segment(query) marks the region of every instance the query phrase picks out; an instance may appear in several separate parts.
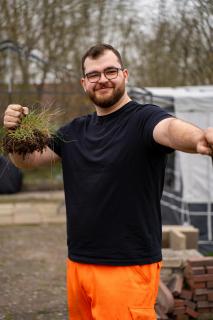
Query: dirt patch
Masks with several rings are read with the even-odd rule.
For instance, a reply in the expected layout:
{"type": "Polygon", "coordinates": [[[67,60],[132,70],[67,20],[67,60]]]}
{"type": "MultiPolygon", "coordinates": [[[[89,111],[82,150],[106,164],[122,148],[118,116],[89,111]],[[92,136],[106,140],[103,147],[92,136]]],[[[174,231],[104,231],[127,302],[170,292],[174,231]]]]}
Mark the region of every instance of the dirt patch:
{"type": "Polygon", "coordinates": [[[55,225],[29,226],[14,226],[0,227],[0,320],[63,320],[67,319],[66,287],[66,257],[67,253],[66,242],[66,228],[64,224],[57,224],[55,225]]]}

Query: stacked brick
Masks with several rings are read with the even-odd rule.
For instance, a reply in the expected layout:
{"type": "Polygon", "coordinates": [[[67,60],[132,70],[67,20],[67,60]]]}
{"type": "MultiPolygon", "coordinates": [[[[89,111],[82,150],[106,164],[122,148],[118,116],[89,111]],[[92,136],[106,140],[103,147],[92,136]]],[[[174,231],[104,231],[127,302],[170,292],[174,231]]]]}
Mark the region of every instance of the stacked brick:
{"type": "Polygon", "coordinates": [[[196,258],[188,260],[188,262],[184,272],[184,275],[187,282],[192,293],[192,300],[196,305],[196,309],[198,313],[213,313],[213,258],[209,257],[204,258],[196,258]]]}
{"type": "Polygon", "coordinates": [[[197,257],[188,259],[183,273],[178,273],[174,274],[167,285],[167,289],[169,289],[170,294],[166,291],[159,290],[158,300],[156,308],[159,320],[173,319],[178,320],[199,319],[203,316],[207,319],[213,319],[213,257],[197,257]],[[170,304],[170,310],[168,310],[162,305],[165,304],[166,298],[170,304]],[[171,299],[170,292],[173,298],[173,304],[171,308],[171,299]],[[212,316],[210,318],[206,318],[207,314],[212,316]]]}

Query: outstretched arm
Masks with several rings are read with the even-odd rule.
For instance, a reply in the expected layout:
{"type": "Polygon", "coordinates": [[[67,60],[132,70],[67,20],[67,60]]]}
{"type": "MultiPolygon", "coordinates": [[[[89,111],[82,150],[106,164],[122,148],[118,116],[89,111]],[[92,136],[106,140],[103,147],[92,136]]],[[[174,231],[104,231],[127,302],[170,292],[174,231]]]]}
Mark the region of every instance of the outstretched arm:
{"type": "Polygon", "coordinates": [[[213,155],[213,128],[209,128],[205,131],[194,125],[188,122],[183,121],[179,119],[173,118],[165,119],[158,123],[154,129],[153,135],[156,142],[163,145],[167,146],[180,151],[191,153],[198,153],[206,155],[213,155]]]}

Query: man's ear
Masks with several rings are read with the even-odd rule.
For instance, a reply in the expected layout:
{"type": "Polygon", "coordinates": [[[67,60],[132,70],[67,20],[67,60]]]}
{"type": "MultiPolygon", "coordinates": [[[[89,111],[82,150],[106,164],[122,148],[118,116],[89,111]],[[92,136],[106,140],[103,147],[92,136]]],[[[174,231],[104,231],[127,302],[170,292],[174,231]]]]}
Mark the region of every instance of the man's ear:
{"type": "Polygon", "coordinates": [[[86,93],[85,79],[83,78],[81,78],[81,81],[80,81],[83,88],[86,93]]]}
{"type": "Polygon", "coordinates": [[[128,80],[129,74],[127,69],[124,69],[123,72],[125,79],[125,83],[128,83],[128,80]]]}

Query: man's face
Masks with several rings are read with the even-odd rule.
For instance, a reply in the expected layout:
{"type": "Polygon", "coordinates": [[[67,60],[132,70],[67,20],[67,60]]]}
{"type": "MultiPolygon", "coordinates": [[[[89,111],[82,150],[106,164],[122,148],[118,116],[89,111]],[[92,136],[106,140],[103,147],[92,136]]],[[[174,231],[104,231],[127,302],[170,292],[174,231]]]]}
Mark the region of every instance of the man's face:
{"type": "Polygon", "coordinates": [[[117,57],[112,51],[106,50],[101,56],[96,59],[92,59],[89,57],[87,57],[84,64],[85,70],[85,75],[90,74],[97,72],[101,72],[101,77],[97,82],[91,83],[87,77],[81,79],[82,86],[83,86],[85,91],[88,95],[95,105],[101,108],[109,108],[116,104],[122,97],[125,92],[125,83],[128,77],[128,72],[126,69],[120,70],[121,66],[117,57]],[[118,76],[115,78],[110,80],[106,78],[103,72],[105,70],[109,70],[113,67],[118,68],[118,76]]]}

